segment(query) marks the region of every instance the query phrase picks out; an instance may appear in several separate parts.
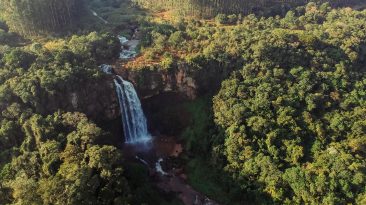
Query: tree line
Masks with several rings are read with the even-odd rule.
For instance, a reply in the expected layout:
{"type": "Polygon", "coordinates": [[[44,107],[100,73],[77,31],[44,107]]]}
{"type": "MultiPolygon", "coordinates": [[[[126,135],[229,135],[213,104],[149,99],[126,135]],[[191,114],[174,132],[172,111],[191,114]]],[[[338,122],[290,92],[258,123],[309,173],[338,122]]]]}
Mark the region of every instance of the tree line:
{"type": "MultiPolygon", "coordinates": [[[[282,13],[296,6],[303,5],[311,1],[309,0],[133,0],[142,6],[146,8],[165,9],[173,9],[180,13],[184,15],[192,15],[211,18],[221,13],[226,14],[248,14],[253,13],[265,15],[278,14],[282,13]]],[[[333,0],[329,1],[323,0],[316,0],[311,2],[323,3],[328,2],[333,6],[338,6],[351,5],[355,3],[360,3],[360,0],[333,0]]]]}
{"type": "Polygon", "coordinates": [[[83,11],[84,4],[84,0],[5,0],[0,2],[0,9],[2,18],[5,19],[11,30],[25,36],[50,33],[64,31],[77,24],[83,11]]]}

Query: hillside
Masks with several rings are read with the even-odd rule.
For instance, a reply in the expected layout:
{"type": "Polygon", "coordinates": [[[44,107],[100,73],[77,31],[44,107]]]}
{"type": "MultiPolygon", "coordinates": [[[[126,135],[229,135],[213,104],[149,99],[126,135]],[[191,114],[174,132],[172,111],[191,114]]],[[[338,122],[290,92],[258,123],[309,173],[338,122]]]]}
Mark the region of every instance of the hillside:
{"type": "Polygon", "coordinates": [[[366,201],[366,12],[361,1],[343,0],[310,2],[299,0],[287,1],[157,0],[94,0],[88,1],[56,0],[10,0],[0,2],[0,204],[91,205],[138,205],[143,204],[158,205],[325,204],[364,205],[366,201]]]}

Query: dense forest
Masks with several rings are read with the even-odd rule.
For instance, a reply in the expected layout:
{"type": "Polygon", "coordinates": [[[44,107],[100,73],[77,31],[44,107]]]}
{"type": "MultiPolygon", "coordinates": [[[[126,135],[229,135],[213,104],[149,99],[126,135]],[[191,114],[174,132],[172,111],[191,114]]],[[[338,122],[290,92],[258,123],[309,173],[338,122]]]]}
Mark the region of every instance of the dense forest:
{"type": "Polygon", "coordinates": [[[74,87],[83,84],[96,83],[102,79],[101,75],[96,68],[97,59],[107,59],[116,55],[113,43],[119,45],[118,41],[110,36],[93,33],[86,36],[74,36],[66,42],[49,42],[43,47],[39,44],[35,44],[22,48],[10,48],[2,54],[1,67],[1,92],[0,96],[1,118],[0,147],[1,145],[0,164],[2,169],[0,174],[1,182],[0,203],[37,204],[109,204],[114,201],[123,204],[129,193],[126,181],[122,175],[123,170],[119,162],[122,158],[117,148],[101,143],[101,138],[109,135],[87,119],[86,115],[79,113],[66,113],[67,109],[60,112],[61,104],[56,104],[53,108],[48,105],[54,100],[63,101],[62,95],[69,89],[65,87],[74,87]],[[103,45],[107,50],[101,50],[103,45]],[[94,51],[97,46],[99,51],[94,51]]]}
{"type": "Polygon", "coordinates": [[[19,33],[23,35],[35,35],[41,33],[59,32],[67,30],[67,28],[77,24],[84,11],[84,0],[28,0],[24,1],[14,0],[2,0],[0,3],[0,16],[3,16],[11,30],[19,33]]]}
{"type": "MultiPolygon", "coordinates": [[[[159,99],[149,111],[153,116],[148,118],[161,135],[175,135],[185,148],[181,155],[167,158],[164,168],[182,165],[187,185],[220,204],[366,204],[366,10],[341,7],[361,2],[348,0],[306,2],[308,1],[216,1],[204,0],[178,1],[162,0],[158,1],[138,0],[133,3],[123,0],[94,1],[56,0],[0,0],[0,204],[182,204],[178,199],[182,193],[163,194],[163,189],[156,185],[159,177],[140,161],[124,156],[123,135],[112,126],[121,127],[120,116],[107,120],[98,104],[119,104],[108,97],[114,93],[113,77],[100,71],[100,64],[113,62],[134,74],[137,80],[131,79],[137,89],[144,86],[152,89],[163,83],[149,82],[157,74],[179,76],[183,66],[190,88],[198,89],[195,99],[174,100],[164,97],[165,88],[155,94],[141,99],[145,110],[150,98],[159,99]],[[118,60],[121,49],[120,34],[139,40],[137,57],[124,61],[118,60]],[[169,11],[174,12],[178,4],[182,14],[178,19],[161,18],[153,12],[169,11]],[[93,18],[89,10],[97,11],[101,16],[93,18]],[[72,32],[82,23],[89,26],[81,26],[77,34],[72,32]]],[[[171,93],[184,95],[185,89],[179,88],[171,93]]],[[[205,204],[201,203],[183,201],[183,204],[205,204]]],[[[163,177],[175,179],[175,174],[163,177]]]]}
{"type": "MultiPolygon", "coordinates": [[[[301,30],[301,24],[291,23],[291,14],[277,22],[282,26],[268,25],[269,31],[264,27],[261,32],[256,34],[258,40],[247,48],[253,55],[246,55],[245,67],[233,73],[232,77],[224,82],[220,91],[214,99],[215,122],[225,130],[225,155],[228,161],[227,169],[235,174],[236,178],[248,187],[261,189],[274,200],[282,203],[329,204],[361,203],[365,196],[365,181],[363,180],[365,167],[365,94],[365,54],[366,48],[364,42],[366,34],[362,29],[365,13],[354,13],[345,10],[337,11],[338,17],[334,18],[334,11],[318,17],[328,20],[306,23],[307,29],[301,30]],[[339,22],[347,22],[347,34],[333,27],[333,25],[341,26],[339,22]],[[348,43],[349,39],[359,39],[358,43],[348,43]]],[[[243,29],[249,31],[251,26],[243,26],[243,29]]]]}
{"type": "MultiPolygon", "coordinates": [[[[186,15],[191,15],[205,17],[213,17],[219,13],[228,14],[247,14],[254,13],[263,15],[267,15],[280,14],[285,12],[285,11],[295,7],[310,2],[307,0],[284,0],[280,1],[266,0],[177,0],[133,0],[144,7],[149,8],[153,8],[157,10],[166,9],[166,10],[173,9],[177,12],[186,15]]],[[[357,0],[316,0],[315,2],[319,3],[323,3],[327,2],[334,6],[339,6],[350,5],[361,1],[357,0]]]]}
{"type": "MultiPolygon", "coordinates": [[[[366,13],[347,9],[332,10],[327,3],[320,6],[309,4],[294,11],[289,11],[284,18],[259,18],[252,15],[240,19],[236,16],[234,21],[226,16],[215,18],[218,26],[193,20],[170,28],[147,28],[153,46],[145,49],[148,58],[160,59],[161,69],[165,68],[166,63],[171,56],[178,61],[186,62],[194,69],[235,69],[230,78],[224,81],[220,90],[213,100],[214,125],[205,125],[207,130],[202,133],[200,125],[194,125],[188,134],[189,146],[199,157],[205,149],[214,168],[220,165],[231,174],[243,195],[254,196],[260,203],[301,204],[363,204],[365,199],[365,102],[365,64],[366,41],[365,23],[366,13]]],[[[232,182],[228,182],[227,187],[233,187],[232,182]]]]}

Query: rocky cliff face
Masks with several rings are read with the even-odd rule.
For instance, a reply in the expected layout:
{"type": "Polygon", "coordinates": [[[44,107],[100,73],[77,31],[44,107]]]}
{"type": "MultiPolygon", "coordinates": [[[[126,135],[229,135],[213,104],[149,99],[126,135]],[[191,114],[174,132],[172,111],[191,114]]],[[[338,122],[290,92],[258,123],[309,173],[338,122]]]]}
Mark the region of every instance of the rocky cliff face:
{"type": "Polygon", "coordinates": [[[49,95],[45,96],[43,106],[44,112],[53,112],[59,109],[67,111],[72,112],[76,111],[85,113],[87,116],[95,121],[103,121],[114,120],[120,116],[120,110],[117,95],[114,87],[113,80],[113,76],[104,76],[100,79],[96,80],[92,80],[85,82],[81,82],[77,85],[68,87],[60,88],[61,92],[58,92],[54,95],[49,95]]]}
{"type": "Polygon", "coordinates": [[[188,99],[194,99],[199,96],[214,92],[218,89],[223,79],[227,78],[232,69],[228,69],[215,65],[207,65],[203,68],[197,69],[193,69],[186,63],[178,63],[169,71],[157,68],[153,69],[149,68],[144,68],[136,70],[131,70],[124,68],[116,68],[115,71],[124,78],[132,82],[135,86],[140,96],[143,100],[149,98],[165,93],[175,93],[188,99]]]}
{"type": "MultiPolygon", "coordinates": [[[[172,69],[168,70],[145,68],[133,70],[115,67],[114,71],[125,79],[133,83],[147,113],[157,109],[173,104],[178,104],[187,100],[192,100],[199,96],[209,93],[214,93],[219,87],[221,83],[230,73],[232,69],[226,69],[215,64],[208,64],[204,67],[200,69],[194,69],[185,63],[178,63],[172,69]]],[[[115,75],[106,75],[97,80],[88,80],[73,86],[67,86],[63,88],[59,88],[60,92],[57,92],[53,95],[47,95],[43,97],[42,109],[44,113],[49,113],[57,111],[59,109],[72,112],[76,111],[85,113],[90,118],[98,122],[114,120],[120,118],[120,111],[118,99],[113,81],[115,75]]]]}
{"type": "Polygon", "coordinates": [[[156,69],[145,68],[137,70],[130,70],[121,68],[117,68],[116,72],[124,78],[132,82],[135,86],[141,98],[144,99],[148,98],[164,93],[168,93],[173,92],[178,93],[190,99],[194,99],[197,95],[197,90],[198,88],[197,83],[190,72],[189,72],[187,67],[182,65],[178,65],[173,71],[168,71],[156,69]]]}
{"type": "MultiPolygon", "coordinates": [[[[214,92],[219,86],[222,80],[229,75],[230,69],[226,70],[216,65],[209,66],[199,69],[194,69],[185,63],[179,63],[169,70],[145,68],[137,70],[131,70],[115,67],[114,71],[125,79],[133,83],[142,102],[145,113],[151,126],[167,133],[175,134],[184,128],[187,120],[189,118],[181,106],[185,101],[194,99],[204,94],[214,92]],[[174,109],[176,114],[172,115],[170,110],[165,109],[168,107],[171,108],[175,105],[174,109]]],[[[57,89],[61,92],[57,92],[53,95],[45,94],[42,101],[39,112],[45,114],[54,112],[60,109],[71,112],[83,112],[93,121],[102,123],[116,121],[114,127],[120,127],[120,111],[118,99],[113,81],[115,75],[106,75],[97,80],[87,80],[74,85],[67,86],[57,89]]],[[[116,130],[116,134],[122,131],[116,130]]]]}
{"type": "Polygon", "coordinates": [[[175,136],[180,135],[185,128],[189,124],[191,116],[186,109],[186,102],[204,95],[213,95],[219,88],[223,79],[228,77],[233,68],[226,68],[229,66],[221,66],[216,63],[207,63],[199,69],[194,68],[186,63],[179,63],[169,70],[164,70],[157,68],[152,68],[148,67],[135,70],[131,70],[126,68],[115,66],[114,71],[125,79],[133,83],[141,100],[144,111],[148,121],[149,129],[153,135],[162,135],[175,136]]]}

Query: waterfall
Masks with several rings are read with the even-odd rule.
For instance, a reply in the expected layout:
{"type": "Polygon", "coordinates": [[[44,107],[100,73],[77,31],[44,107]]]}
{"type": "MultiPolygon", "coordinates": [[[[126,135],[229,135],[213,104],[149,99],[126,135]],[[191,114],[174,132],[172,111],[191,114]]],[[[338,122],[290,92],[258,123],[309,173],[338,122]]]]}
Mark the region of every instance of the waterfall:
{"type": "Polygon", "coordinates": [[[125,142],[131,144],[139,143],[143,142],[147,142],[151,140],[151,136],[147,128],[146,118],[143,112],[140,101],[135,90],[133,85],[129,82],[122,79],[122,77],[117,75],[117,79],[114,80],[119,101],[121,111],[123,128],[124,130],[125,142]]]}
{"type": "MultiPolygon", "coordinates": [[[[147,125],[145,116],[142,109],[140,101],[135,90],[131,82],[126,81],[120,76],[116,75],[116,79],[114,81],[116,89],[118,96],[122,119],[123,131],[124,129],[125,143],[132,144],[151,141],[151,136],[147,129],[147,125]]],[[[129,40],[125,37],[119,35],[118,37],[122,46],[120,54],[120,59],[128,60],[137,56],[136,48],[139,44],[139,40],[129,40]]],[[[107,74],[114,74],[113,70],[111,65],[102,64],[99,67],[101,71],[107,74]]],[[[95,16],[99,17],[96,12],[92,11],[95,16]]]]}

